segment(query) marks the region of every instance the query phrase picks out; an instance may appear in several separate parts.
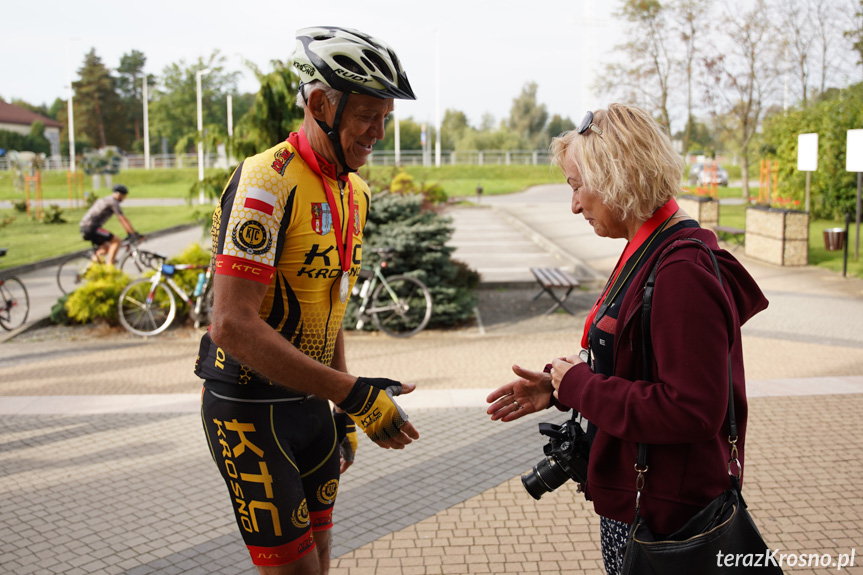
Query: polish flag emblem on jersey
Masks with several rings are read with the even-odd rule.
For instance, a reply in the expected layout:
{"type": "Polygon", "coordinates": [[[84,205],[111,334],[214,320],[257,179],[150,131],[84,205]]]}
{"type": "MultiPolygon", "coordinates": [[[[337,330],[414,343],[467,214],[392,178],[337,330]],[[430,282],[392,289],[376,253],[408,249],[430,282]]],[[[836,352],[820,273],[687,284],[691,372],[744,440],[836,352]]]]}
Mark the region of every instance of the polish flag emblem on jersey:
{"type": "Polygon", "coordinates": [[[245,197],[244,207],[250,209],[260,211],[272,216],[277,198],[274,194],[264,190],[256,188],[251,188],[247,190],[245,197]]]}

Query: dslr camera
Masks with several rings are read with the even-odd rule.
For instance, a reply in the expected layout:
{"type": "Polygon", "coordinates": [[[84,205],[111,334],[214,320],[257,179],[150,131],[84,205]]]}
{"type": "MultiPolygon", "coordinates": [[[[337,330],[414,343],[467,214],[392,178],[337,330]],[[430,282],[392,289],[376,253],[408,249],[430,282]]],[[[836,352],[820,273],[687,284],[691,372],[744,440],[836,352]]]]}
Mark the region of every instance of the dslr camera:
{"type": "Polygon", "coordinates": [[[546,457],[535,465],[530,473],[521,477],[524,487],[533,498],[539,500],[543,494],[555,490],[569,479],[579,483],[586,483],[589,453],[592,439],[582,428],[579,422],[574,417],[560,425],[549,423],[539,423],[539,433],[550,438],[543,450],[546,457]]]}

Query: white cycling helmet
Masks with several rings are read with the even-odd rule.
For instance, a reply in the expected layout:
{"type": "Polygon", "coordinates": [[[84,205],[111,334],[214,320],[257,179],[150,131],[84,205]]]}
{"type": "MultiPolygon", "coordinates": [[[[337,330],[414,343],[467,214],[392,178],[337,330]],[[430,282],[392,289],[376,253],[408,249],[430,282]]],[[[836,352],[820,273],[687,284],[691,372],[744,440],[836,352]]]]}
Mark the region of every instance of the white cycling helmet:
{"type": "Polygon", "coordinates": [[[376,38],[355,30],[329,26],[303,28],[297,32],[297,44],[292,60],[303,84],[318,80],[341,92],[363,94],[379,98],[416,99],[399,59],[391,47],[376,38]]]}

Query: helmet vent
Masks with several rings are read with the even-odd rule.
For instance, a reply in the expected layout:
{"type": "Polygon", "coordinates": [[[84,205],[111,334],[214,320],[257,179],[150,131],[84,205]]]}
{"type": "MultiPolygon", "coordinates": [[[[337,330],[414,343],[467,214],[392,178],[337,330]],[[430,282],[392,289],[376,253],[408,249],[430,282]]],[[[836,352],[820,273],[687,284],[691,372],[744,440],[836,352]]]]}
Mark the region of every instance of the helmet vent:
{"type": "Polygon", "coordinates": [[[350,57],[340,54],[333,56],[334,60],[345,69],[360,75],[365,76],[367,75],[365,70],[352,59],[350,57]]]}
{"type": "Polygon", "coordinates": [[[388,81],[392,82],[394,79],[389,67],[380,55],[375,52],[368,50],[363,50],[363,55],[373,62],[374,66],[381,74],[385,76],[388,81]]]}

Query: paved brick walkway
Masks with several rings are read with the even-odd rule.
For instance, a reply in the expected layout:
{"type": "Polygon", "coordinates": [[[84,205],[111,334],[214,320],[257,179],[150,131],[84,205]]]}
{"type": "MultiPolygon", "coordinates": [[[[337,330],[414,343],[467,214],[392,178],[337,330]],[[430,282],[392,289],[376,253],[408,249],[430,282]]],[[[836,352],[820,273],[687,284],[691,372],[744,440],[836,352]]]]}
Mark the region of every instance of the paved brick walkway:
{"type": "MultiPolygon", "coordinates": [[[[200,383],[191,372],[199,334],[187,329],[144,341],[115,334],[72,341],[16,339],[0,348],[0,573],[190,573],[254,573],[229,509],[226,490],[207,452],[197,411],[200,383]]],[[[490,389],[511,379],[510,365],[542,366],[549,358],[571,352],[584,316],[542,315],[549,302],[531,300],[532,286],[481,290],[481,325],[445,332],[432,331],[404,341],[371,334],[348,335],[348,364],[353,372],[418,382],[419,390],[401,400],[423,437],[404,451],[382,451],[363,439],[357,462],[342,479],[335,520],[332,575],[474,573],[602,574],[597,518],[571,482],[536,502],[526,494],[518,478],[541,458],[544,440],[536,431],[537,421],[561,421],[567,416],[547,411],[508,425],[487,420],[483,398],[490,389]]],[[[772,315],[743,329],[750,401],[745,497],[767,541],[781,553],[829,555],[831,561],[855,552],[855,566],[841,572],[863,575],[863,342],[860,283],[825,281],[820,273],[761,268],[759,280],[768,292],[772,315]]],[[[787,573],[838,573],[836,567],[797,567],[785,569],[787,573]]],[[[584,311],[596,294],[584,291],[576,296],[575,308],[584,311]]]]}

